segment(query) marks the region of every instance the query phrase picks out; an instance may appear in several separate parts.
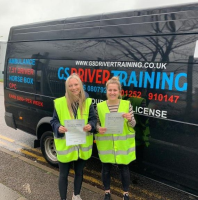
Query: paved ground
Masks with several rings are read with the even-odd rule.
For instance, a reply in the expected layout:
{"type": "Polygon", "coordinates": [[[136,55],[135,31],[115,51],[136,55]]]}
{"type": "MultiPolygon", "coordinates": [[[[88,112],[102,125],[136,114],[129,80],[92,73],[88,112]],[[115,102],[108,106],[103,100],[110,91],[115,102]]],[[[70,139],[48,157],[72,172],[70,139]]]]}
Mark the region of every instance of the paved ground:
{"type": "MultiPolygon", "coordinates": [[[[15,153],[9,151],[1,147],[0,148],[0,162],[1,160],[0,169],[0,200],[59,200],[58,185],[57,186],[58,178],[58,172],[50,168],[37,163],[19,155],[15,153]]],[[[103,199],[104,194],[102,190],[87,184],[83,183],[81,194],[82,200],[99,200],[103,199]]],[[[68,200],[70,200],[72,196],[73,188],[73,178],[69,177],[68,194],[68,200]]],[[[121,199],[114,195],[113,200],[121,199]]]]}

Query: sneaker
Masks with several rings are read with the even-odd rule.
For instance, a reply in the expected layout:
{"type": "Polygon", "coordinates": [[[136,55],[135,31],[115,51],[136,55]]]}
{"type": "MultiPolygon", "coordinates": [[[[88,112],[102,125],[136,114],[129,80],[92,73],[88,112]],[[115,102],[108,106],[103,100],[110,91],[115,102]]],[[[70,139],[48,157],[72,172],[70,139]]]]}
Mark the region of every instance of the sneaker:
{"type": "Polygon", "coordinates": [[[106,193],[105,194],[104,200],[111,200],[111,194],[108,192],[106,193]]]}
{"type": "Polygon", "coordinates": [[[74,195],[73,193],[72,200],[82,200],[80,196],[81,195],[74,195]]]}
{"type": "Polygon", "coordinates": [[[127,193],[123,195],[123,200],[129,200],[129,194],[127,193]]]}

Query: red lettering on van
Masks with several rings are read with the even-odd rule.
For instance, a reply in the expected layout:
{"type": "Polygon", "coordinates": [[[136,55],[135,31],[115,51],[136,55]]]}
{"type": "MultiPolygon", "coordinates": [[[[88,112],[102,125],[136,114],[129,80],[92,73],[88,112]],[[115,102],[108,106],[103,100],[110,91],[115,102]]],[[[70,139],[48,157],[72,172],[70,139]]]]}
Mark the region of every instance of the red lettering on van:
{"type": "Polygon", "coordinates": [[[43,102],[39,101],[35,101],[34,99],[33,104],[38,106],[43,107],[43,102]]]}
{"type": "Polygon", "coordinates": [[[71,68],[71,74],[76,73],[77,73],[77,69],[75,68],[71,68]]]}
{"type": "Polygon", "coordinates": [[[76,73],[77,73],[82,81],[86,83],[87,82],[91,83],[96,82],[94,83],[100,84],[102,83],[103,84],[107,82],[110,76],[110,72],[108,70],[96,69],[90,70],[92,69],[85,69],[81,68],[75,69],[77,68],[71,68],[71,74],[76,73]]]}
{"type": "Polygon", "coordinates": [[[9,73],[16,73],[16,67],[9,67],[9,73]]]}
{"type": "Polygon", "coordinates": [[[110,72],[107,70],[103,70],[102,79],[102,84],[106,83],[109,79],[110,77],[110,72]]]}
{"type": "Polygon", "coordinates": [[[99,84],[102,82],[98,80],[101,78],[101,74],[102,70],[100,69],[98,70],[96,70],[96,83],[100,83],[99,84]]]}
{"type": "Polygon", "coordinates": [[[78,74],[81,80],[84,82],[84,70],[81,68],[78,69],[78,74]]]}
{"type": "Polygon", "coordinates": [[[9,83],[9,88],[13,89],[17,89],[17,85],[14,83],[9,83]]]}
{"type": "Polygon", "coordinates": [[[16,95],[12,94],[9,94],[9,98],[16,99],[16,95]]]}
{"type": "Polygon", "coordinates": [[[32,69],[30,69],[18,68],[17,71],[18,74],[23,74],[30,75],[34,75],[34,70],[32,69]]]}
{"type": "Polygon", "coordinates": [[[95,75],[95,71],[97,70],[94,69],[92,74],[90,69],[88,69],[88,72],[89,82],[92,83],[95,75]]]}

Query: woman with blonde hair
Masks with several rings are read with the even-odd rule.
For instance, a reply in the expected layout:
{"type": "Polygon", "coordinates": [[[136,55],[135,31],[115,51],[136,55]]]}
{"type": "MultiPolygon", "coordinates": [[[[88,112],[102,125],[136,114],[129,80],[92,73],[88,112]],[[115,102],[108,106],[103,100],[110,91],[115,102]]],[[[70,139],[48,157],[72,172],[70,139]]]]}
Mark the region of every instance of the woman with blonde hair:
{"type": "Polygon", "coordinates": [[[98,121],[97,126],[98,134],[95,135],[96,143],[98,151],[99,157],[102,163],[102,179],[105,190],[105,195],[104,200],[111,200],[110,187],[110,172],[112,164],[117,164],[120,170],[123,189],[123,200],[129,200],[129,192],[128,194],[130,182],[129,163],[136,159],[135,150],[135,132],[133,128],[135,126],[136,122],[134,118],[133,111],[132,107],[129,101],[123,100],[120,99],[121,95],[121,85],[119,81],[118,77],[113,77],[107,81],[106,86],[107,96],[107,100],[97,104],[97,113],[98,121]],[[108,130],[105,126],[105,121],[106,113],[114,113],[112,112],[123,113],[122,116],[124,119],[124,123],[122,133],[116,134],[110,134],[104,133],[108,130]]]}
{"type": "Polygon", "coordinates": [[[51,120],[51,124],[54,134],[54,139],[55,143],[60,174],[59,175],[59,191],[61,200],[66,200],[67,196],[68,176],[70,168],[72,162],[74,165],[75,176],[74,179],[74,191],[73,195],[72,200],[81,200],[80,194],[83,178],[83,169],[85,165],[86,160],[90,158],[92,154],[93,135],[92,133],[95,129],[97,120],[91,98],[88,98],[88,94],[84,92],[82,82],[77,74],[71,74],[67,79],[65,83],[66,91],[65,97],[58,98],[54,100],[54,104],[55,110],[54,109],[53,119],[51,120]],[[70,145],[66,145],[66,136],[68,129],[64,125],[64,120],[71,120],[74,119],[85,119],[85,125],[82,131],[86,132],[86,144],[70,145]]]}

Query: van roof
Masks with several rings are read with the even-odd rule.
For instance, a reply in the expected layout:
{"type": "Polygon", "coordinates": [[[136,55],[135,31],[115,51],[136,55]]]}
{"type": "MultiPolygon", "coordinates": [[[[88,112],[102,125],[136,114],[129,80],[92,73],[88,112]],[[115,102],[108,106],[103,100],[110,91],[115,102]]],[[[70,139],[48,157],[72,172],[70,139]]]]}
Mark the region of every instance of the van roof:
{"type": "Polygon", "coordinates": [[[186,5],[152,9],[131,11],[116,13],[88,16],[81,17],[69,18],[64,19],[30,24],[12,27],[10,31],[8,42],[30,41],[45,40],[79,39],[104,38],[115,37],[142,36],[168,34],[179,34],[196,33],[198,29],[198,22],[197,24],[198,16],[198,4],[190,4],[186,5]]]}

